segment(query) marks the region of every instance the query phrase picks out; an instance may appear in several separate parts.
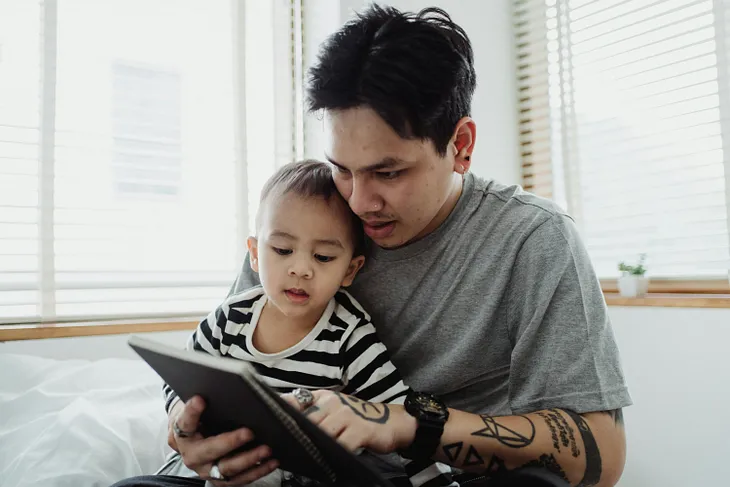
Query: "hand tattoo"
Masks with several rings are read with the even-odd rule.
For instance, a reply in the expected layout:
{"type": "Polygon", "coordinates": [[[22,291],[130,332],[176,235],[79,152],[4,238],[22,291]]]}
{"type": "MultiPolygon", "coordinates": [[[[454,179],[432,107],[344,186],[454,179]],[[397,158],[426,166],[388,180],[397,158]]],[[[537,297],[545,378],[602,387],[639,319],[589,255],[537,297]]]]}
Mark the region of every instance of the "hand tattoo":
{"type": "Polygon", "coordinates": [[[380,424],[385,424],[389,418],[389,414],[390,412],[388,406],[384,404],[376,404],[364,401],[361,400],[353,396],[346,395],[339,393],[335,393],[343,404],[347,406],[356,414],[363,419],[372,422],[380,424]]]}

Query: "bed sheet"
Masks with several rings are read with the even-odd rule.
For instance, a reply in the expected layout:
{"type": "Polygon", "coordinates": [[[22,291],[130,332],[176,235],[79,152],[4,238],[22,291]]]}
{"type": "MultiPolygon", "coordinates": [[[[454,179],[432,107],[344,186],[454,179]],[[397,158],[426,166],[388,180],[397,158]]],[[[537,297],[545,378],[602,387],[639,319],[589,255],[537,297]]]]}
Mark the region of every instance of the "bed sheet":
{"type": "Polygon", "coordinates": [[[159,468],[170,449],[166,444],[166,416],[164,412],[160,379],[146,363],[131,359],[107,359],[96,361],[72,360],[55,360],[26,355],[0,354],[0,484],[4,487],[66,487],[93,486],[106,487],[123,478],[152,473],[159,468]]]}

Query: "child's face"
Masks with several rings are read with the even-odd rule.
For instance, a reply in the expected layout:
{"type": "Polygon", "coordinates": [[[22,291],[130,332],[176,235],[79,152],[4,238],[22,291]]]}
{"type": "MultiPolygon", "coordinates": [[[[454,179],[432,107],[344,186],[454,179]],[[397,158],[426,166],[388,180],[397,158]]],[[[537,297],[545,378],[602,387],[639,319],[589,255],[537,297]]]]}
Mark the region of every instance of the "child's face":
{"type": "Polygon", "coordinates": [[[365,259],[361,256],[353,258],[353,246],[349,222],[349,209],[345,203],[334,196],[327,203],[321,198],[306,198],[291,193],[282,195],[271,195],[264,205],[260,218],[257,238],[249,238],[248,242],[252,269],[258,273],[262,285],[270,302],[288,317],[305,317],[315,319],[323,312],[327,304],[341,286],[349,286],[365,259]]]}

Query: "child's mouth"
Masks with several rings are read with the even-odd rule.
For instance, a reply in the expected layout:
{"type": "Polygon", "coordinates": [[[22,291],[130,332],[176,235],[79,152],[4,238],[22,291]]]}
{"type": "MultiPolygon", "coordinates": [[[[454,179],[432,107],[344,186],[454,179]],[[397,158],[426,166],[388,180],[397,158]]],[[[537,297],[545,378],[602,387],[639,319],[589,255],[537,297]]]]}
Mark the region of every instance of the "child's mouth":
{"type": "Polygon", "coordinates": [[[293,302],[299,304],[306,302],[309,298],[309,294],[302,289],[295,288],[291,288],[284,291],[288,299],[293,302]]]}

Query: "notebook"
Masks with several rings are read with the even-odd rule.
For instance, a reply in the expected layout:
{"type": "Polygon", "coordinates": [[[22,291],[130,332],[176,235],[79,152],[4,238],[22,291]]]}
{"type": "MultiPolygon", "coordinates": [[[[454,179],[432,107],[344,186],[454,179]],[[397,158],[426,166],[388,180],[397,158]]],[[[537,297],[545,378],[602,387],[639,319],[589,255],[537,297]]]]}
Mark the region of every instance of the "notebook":
{"type": "Polygon", "coordinates": [[[378,472],[340,445],[284,400],[261,380],[251,365],[244,361],[210,355],[206,353],[180,349],[132,335],[127,342],[185,402],[194,395],[199,395],[205,400],[206,406],[198,430],[206,437],[245,427],[252,430],[256,438],[255,444],[267,444],[284,470],[329,484],[360,486],[376,486],[393,487],[378,472]]]}

